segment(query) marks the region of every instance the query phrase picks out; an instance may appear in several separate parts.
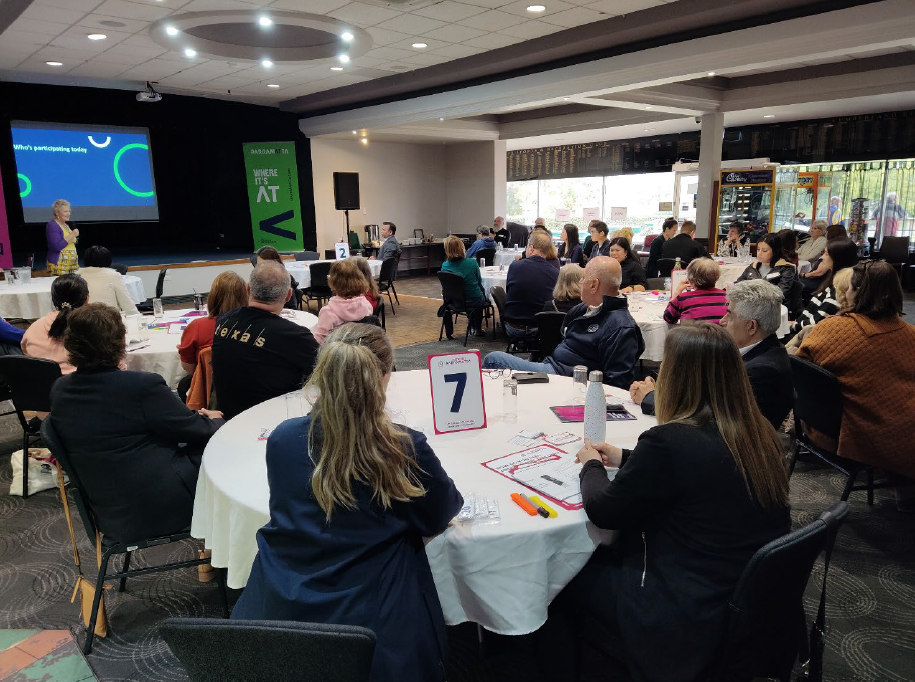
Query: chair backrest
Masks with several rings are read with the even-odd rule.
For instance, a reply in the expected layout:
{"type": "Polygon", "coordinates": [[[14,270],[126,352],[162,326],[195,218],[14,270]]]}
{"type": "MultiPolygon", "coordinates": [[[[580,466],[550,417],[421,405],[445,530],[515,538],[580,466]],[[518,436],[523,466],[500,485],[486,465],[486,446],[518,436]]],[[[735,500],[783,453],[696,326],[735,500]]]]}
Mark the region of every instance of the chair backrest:
{"type": "Polygon", "coordinates": [[[380,320],[377,316],[373,315],[369,315],[364,317],[356,322],[363,324],[368,324],[380,327],[382,326],[380,320]]]}
{"type": "Polygon", "coordinates": [[[385,317],[386,313],[384,300],[379,296],[378,302],[372,311],[372,315],[378,319],[381,327],[386,330],[386,324],[385,317]]]}
{"type": "Polygon", "coordinates": [[[58,363],[50,360],[20,355],[0,356],[0,376],[5,380],[9,387],[13,404],[21,423],[25,429],[24,411],[50,412],[50,390],[54,382],[61,377],[60,367],[58,363]]]}
{"type": "Polygon", "coordinates": [[[561,326],[566,314],[560,312],[540,312],[535,314],[534,319],[534,323],[538,330],[538,334],[540,345],[540,354],[541,358],[545,358],[550,355],[562,341],[561,326]]]}
{"type": "Polygon", "coordinates": [[[331,264],[332,263],[316,263],[308,267],[311,280],[310,289],[324,288],[328,288],[327,280],[331,264]]]}
{"type": "Polygon", "coordinates": [[[910,237],[885,236],[882,240],[879,253],[880,258],[890,263],[904,263],[908,262],[909,252],[910,237]]]}
{"type": "Polygon", "coordinates": [[[671,273],[676,264],[676,260],[671,258],[661,258],[657,261],[660,278],[666,278],[671,276],[671,273]]]}
{"type": "Polygon", "coordinates": [[[336,252],[334,249],[325,249],[324,256],[325,260],[336,260],[337,257],[336,252]]]}
{"type": "Polygon", "coordinates": [[[379,276],[379,281],[389,283],[394,281],[397,263],[397,258],[392,256],[383,260],[379,276]]]}
{"type": "Polygon", "coordinates": [[[658,236],[657,234],[652,234],[645,237],[643,248],[647,250],[651,244],[658,236]]]}
{"type": "Polygon", "coordinates": [[[225,680],[237,682],[260,682],[268,680],[296,679],[301,682],[367,682],[370,676],[375,645],[375,635],[371,630],[356,626],[277,621],[252,621],[211,618],[169,618],[160,625],[159,632],[172,651],[184,666],[191,682],[215,682],[225,680]]]}
{"type": "Polygon", "coordinates": [[[802,310],[803,283],[797,278],[792,284],[786,303],[791,319],[795,319],[801,314],[802,310]]]}
{"type": "Polygon", "coordinates": [[[443,298],[445,305],[454,310],[463,310],[466,306],[466,301],[463,277],[455,273],[440,270],[437,274],[441,284],[443,298]]]}
{"type": "Polygon", "coordinates": [[[825,435],[834,439],[838,438],[841,425],[843,408],[841,386],[836,376],[827,370],[811,362],[797,356],[789,355],[795,389],[794,416],[797,424],[798,419],[805,425],[813,428],[825,435]]]}
{"type": "MultiPolygon", "coordinates": [[[[166,276],[168,268],[161,268],[158,275],[156,287],[156,298],[162,298],[164,289],[164,283],[166,276]]],[[[256,265],[256,255],[254,258],[256,265]]]]}
{"type": "Polygon", "coordinates": [[[111,268],[118,272],[121,275],[127,275],[128,271],[128,267],[124,264],[120,263],[112,263],[111,268]]]}
{"type": "Polygon", "coordinates": [[[772,677],[788,680],[807,627],[802,600],[814,562],[821,552],[831,544],[848,511],[848,504],[840,501],[811,523],[765,545],[756,552],[746,567],[730,599],[722,651],[716,658],[716,671],[712,680],[734,680],[772,677]]]}
{"type": "Polygon", "coordinates": [[[359,236],[355,231],[351,230],[348,233],[348,243],[351,251],[356,250],[362,249],[362,245],[359,236]]]}
{"type": "Polygon", "coordinates": [[[251,265],[256,267],[257,263],[257,258],[258,258],[257,254],[254,254],[250,256],[251,265]]]}
{"type": "Polygon", "coordinates": [[[74,468],[53,427],[50,418],[46,418],[42,423],[40,432],[43,440],[52,454],[58,461],[69,479],[67,488],[70,492],[77,507],[79,515],[90,542],[94,545],[96,536],[97,525],[95,516],[91,509],[91,505],[86,497],[82,483],[78,474],[74,468]]]}
{"type": "Polygon", "coordinates": [[[484,248],[486,249],[481,249],[476,252],[475,256],[477,259],[484,258],[485,266],[492,266],[494,263],[494,259],[496,250],[493,248],[484,248]]]}
{"type": "Polygon", "coordinates": [[[499,314],[500,321],[504,319],[504,312],[506,300],[506,293],[503,287],[499,286],[494,286],[490,288],[490,295],[492,300],[495,304],[499,314]]]}
{"type": "Polygon", "coordinates": [[[305,251],[301,252],[298,252],[294,254],[295,261],[306,261],[319,260],[320,257],[318,252],[314,251],[305,251]]]}

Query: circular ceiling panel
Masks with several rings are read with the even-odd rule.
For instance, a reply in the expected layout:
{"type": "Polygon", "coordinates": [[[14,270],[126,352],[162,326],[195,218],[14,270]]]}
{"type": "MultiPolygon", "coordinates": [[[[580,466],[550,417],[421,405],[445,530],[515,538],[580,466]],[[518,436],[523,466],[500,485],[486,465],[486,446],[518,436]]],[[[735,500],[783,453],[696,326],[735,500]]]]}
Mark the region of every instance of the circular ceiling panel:
{"type": "Polygon", "coordinates": [[[155,22],[150,29],[150,36],[157,44],[177,52],[193,50],[200,55],[214,58],[259,61],[268,59],[275,63],[303,62],[338,57],[346,54],[351,60],[365,54],[372,46],[371,36],[365,31],[334,18],[301,12],[260,10],[226,10],[177,14],[155,22]],[[265,17],[271,21],[266,26],[260,21],[265,17]]]}

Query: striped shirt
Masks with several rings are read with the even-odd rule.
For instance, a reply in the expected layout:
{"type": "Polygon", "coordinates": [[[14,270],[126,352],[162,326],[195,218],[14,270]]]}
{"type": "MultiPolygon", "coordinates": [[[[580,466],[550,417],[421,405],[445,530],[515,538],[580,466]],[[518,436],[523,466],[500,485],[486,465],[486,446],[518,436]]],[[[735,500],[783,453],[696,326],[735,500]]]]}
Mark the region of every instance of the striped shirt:
{"type": "Polygon", "coordinates": [[[798,332],[802,327],[815,325],[820,321],[838,313],[840,307],[837,299],[835,287],[831,285],[818,296],[814,296],[798,320],[793,323],[793,331],[798,332]]]}
{"type": "Polygon", "coordinates": [[[702,289],[686,290],[670,301],[663,317],[666,322],[673,324],[681,320],[703,320],[718,323],[727,314],[727,301],[726,294],[723,290],[715,288],[702,289]]]}

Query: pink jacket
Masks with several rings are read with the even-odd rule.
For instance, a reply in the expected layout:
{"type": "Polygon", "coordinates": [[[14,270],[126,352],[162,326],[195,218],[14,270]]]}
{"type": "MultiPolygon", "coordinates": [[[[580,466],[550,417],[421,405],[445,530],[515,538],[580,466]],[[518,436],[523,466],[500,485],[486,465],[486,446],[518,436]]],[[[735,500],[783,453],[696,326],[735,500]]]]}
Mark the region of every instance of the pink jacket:
{"type": "Polygon", "coordinates": [[[372,306],[364,296],[360,295],[352,298],[346,299],[336,296],[331,297],[327,304],[322,307],[318,314],[318,322],[313,331],[315,339],[322,344],[327,336],[333,329],[342,324],[360,320],[367,316],[372,315],[372,306]]]}

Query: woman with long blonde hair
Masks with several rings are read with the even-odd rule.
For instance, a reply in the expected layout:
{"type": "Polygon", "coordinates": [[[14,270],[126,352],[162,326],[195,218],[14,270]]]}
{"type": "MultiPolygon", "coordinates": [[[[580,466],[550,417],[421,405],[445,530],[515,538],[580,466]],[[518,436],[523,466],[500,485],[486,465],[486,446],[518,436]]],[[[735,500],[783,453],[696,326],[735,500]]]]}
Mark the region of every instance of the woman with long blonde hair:
{"type": "Polygon", "coordinates": [[[371,682],[420,682],[444,680],[446,641],[444,619],[421,538],[442,532],[464,502],[421,432],[393,424],[385,413],[386,391],[393,366],[393,350],[382,329],[371,325],[349,322],[333,330],[325,340],[305,391],[313,400],[311,415],[282,422],[268,438],[266,456],[270,498],[270,521],[257,533],[258,551],[248,583],[233,612],[232,618],[285,620],[358,625],[370,628],[377,635],[371,682]]]}
{"type": "MultiPolygon", "coordinates": [[[[583,463],[580,480],[585,512],[596,527],[621,531],[617,553],[600,549],[551,605],[549,637],[571,637],[570,642],[554,642],[549,652],[569,650],[574,658],[583,616],[597,617],[619,635],[631,678],[672,682],[702,679],[721,640],[729,598],[750,558],[761,546],[791,530],[785,452],[773,427],[758,410],[738,348],[726,329],[704,321],[674,327],[667,336],[656,396],[657,426],[643,433],[632,451],[588,440],[576,457],[583,463]],[[605,467],[619,468],[611,481],[605,467]]],[[[556,661],[567,670],[574,670],[577,660],[556,661]]]]}

